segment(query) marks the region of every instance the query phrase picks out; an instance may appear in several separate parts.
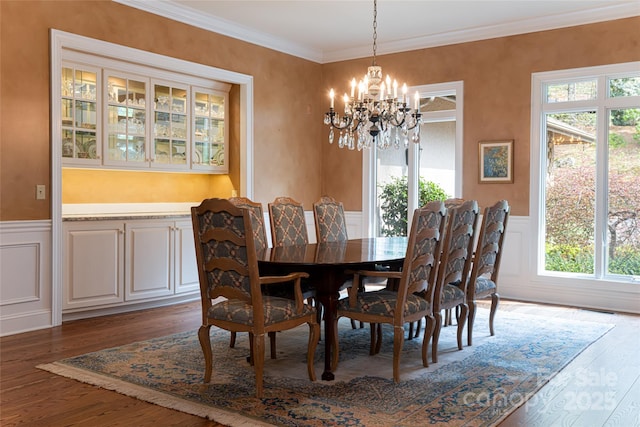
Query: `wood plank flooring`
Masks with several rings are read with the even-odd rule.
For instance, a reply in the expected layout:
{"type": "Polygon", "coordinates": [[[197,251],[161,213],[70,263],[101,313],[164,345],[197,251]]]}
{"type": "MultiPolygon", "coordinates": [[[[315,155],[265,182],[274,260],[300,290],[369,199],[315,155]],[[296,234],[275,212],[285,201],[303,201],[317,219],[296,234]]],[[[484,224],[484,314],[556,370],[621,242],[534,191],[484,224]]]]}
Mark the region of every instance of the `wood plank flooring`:
{"type": "MultiPolygon", "coordinates": [[[[52,362],[63,358],[160,336],[197,329],[200,323],[200,303],[189,303],[173,306],[112,316],[68,322],[59,327],[0,338],[0,426],[26,425],[31,426],[222,426],[217,423],[169,409],[164,408],[46,372],[35,368],[38,364],[52,362]]],[[[500,309],[546,316],[610,323],[617,325],[611,332],[587,349],[528,402],[501,423],[502,427],[519,426],[640,426],[640,316],[594,312],[580,309],[502,301],[500,309]]]]}

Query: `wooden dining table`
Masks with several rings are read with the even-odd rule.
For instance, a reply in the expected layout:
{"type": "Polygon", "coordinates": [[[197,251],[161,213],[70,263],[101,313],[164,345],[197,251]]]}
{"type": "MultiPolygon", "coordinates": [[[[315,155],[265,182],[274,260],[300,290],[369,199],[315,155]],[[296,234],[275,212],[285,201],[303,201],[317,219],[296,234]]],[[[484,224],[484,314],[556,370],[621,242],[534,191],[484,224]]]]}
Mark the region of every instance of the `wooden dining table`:
{"type": "Polygon", "coordinates": [[[333,380],[334,376],[331,367],[332,341],[340,289],[349,278],[348,270],[374,269],[376,265],[384,265],[396,270],[401,268],[406,252],[408,239],[404,237],[379,237],[352,239],[340,242],[328,242],[269,248],[258,254],[260,275],[283,274],[296,271],[308,272],[310,283],[316,288],[317,298],[324,308],[325,350],[324,371],[322,375],[322,380],[333,380]]]}

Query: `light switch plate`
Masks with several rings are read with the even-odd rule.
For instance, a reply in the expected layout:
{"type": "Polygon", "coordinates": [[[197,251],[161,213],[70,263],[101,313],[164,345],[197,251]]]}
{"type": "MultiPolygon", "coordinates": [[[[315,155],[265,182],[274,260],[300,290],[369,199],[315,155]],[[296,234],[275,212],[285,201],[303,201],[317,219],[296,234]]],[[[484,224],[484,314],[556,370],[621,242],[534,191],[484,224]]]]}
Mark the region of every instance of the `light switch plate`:
{"type": "Polygon", "coordinates": [[[44,185],[36,185],[36,199],[38,200],[42,200],[46,199],[46,186],[44,185]]]}

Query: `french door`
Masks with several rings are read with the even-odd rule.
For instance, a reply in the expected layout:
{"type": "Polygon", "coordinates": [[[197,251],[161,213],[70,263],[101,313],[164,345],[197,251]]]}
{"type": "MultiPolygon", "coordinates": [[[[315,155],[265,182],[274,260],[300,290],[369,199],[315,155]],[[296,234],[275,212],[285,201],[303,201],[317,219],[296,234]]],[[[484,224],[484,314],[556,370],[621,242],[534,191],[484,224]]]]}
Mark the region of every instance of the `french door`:
{"type": "Polygon", "coordinates": [[[462,191],[462,140],[463,82],[453,82],[441,84],[413,87],[410,92],[417,91],[420,95],[420,111],[422,115],[423,123],[421,127],[419,144],[409,141],[398,149],[392,148],[381,150],[375,147],[365,153],[363,171],[363,234],[370,236],[392,236],[407,235],[413,211],[428,200],[460,196],[462,191]]]}

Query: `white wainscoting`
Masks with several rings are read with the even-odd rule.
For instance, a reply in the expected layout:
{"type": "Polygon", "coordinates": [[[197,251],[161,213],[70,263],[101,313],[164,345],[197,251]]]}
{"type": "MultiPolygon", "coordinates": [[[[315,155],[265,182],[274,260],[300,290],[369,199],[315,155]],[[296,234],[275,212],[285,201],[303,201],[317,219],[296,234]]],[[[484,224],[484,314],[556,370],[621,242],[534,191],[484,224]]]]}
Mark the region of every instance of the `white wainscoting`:
{"type": "Polygon", "coordinates": [[[499,294],[504,298],[533,302],[554,304],[617,312],[640,313],[640,283],[628,281],[594,280],[578,280],[574,278],[561,275],[537,275],[534,262],[532,230],[529,217],[510,216],[507,227],[498,283],[499,294]]]}
{"type": "MultiPolygon", "coordinates": [[[[16,221],[0,222],[0,336],[8,335],[52,326],[51,220],[39,221],[16,221]]],[[[530,221],[528,217],[510,216],[499,280],[499,292],[502,298],[566,305],[609,311],[640,313],[640,282],[580,281],[566,277],[543,277],[533,274],[531,250],[532,246],[530,221]]],[[[357,238],[362,236],[361,212],[348,211],[346,215],[349,238],[357,238]]],[[[310,243],[316,241],[313,214],[305,211],[310,243]]],[[[267,234],[270,240],[269,222],[266,216],[267,234]]]]}
{"type": "Polygon", "coordinates": [[[49,219],[39,221],[8,221],[0,222],[0,336],[46,328],[53,326],[52,317],[51,242],[52,224],[49,219]]]}

